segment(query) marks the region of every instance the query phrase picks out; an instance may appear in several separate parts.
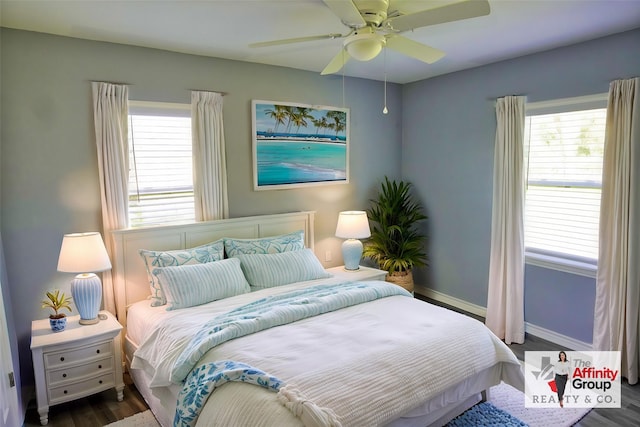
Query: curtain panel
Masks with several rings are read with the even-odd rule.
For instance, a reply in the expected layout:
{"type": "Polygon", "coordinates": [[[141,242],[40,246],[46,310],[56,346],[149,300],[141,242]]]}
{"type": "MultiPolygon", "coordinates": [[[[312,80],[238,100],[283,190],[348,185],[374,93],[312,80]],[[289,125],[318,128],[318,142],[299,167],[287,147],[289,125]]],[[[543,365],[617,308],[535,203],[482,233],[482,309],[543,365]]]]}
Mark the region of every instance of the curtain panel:
{"type": "Polygon", "coordinates": [[[497,128],[495,141],[491,241],[486,324],[496,335],[508,344],[524,342],[524,166],[524,146],[525,96],[507,96],[497,100],[496,109],[497,128]]]}
{"type": "Polygon", "coordinates": [[[227,183],[224,130],[223,125],[223,97],[220,93],[200,91],[192,91],[191,97],[192,115],[193,162],[195,213],[196,221],[203,221],[228,218],[228,206],[227,183]]]}
{"type": "MultiPolygon", "coordinates": [[[[128,86],[99,82],[92,82],[94,121],[96,139],[101,197],[104,241],[108,253],[111,259],[114,253],[114,243],[110,231],[128,227],[128,180],[129,168],[128,145],[128,86]]],[[[103,294],[103,301],[104,309],[114,314],[116,310],[112,276],[110,271],[102,272],[103,294]]]]}
{"type": "Polygon", "coordinates": [[[622,375],[632,384],[638,383],[639,355],[640,255],[640,110],[639,106],[640,88],[640,78],[612,81],[609,90],[606,124],[599,236],[599,252],[594,315],[593,350],[620,351],[622,375]]]}

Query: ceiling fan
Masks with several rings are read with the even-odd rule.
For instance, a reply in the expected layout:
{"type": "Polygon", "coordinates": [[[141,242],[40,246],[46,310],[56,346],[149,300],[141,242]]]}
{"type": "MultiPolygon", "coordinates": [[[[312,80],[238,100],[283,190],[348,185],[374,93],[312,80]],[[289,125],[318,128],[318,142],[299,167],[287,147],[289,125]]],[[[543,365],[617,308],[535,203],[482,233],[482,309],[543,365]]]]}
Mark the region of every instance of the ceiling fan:
{"type": "MultiPolygon", "coordinates": [[[[337,33],[269,41],[250,44],[249,47],[264,47],[326,39],[344,39],[342,48],[323,70],[322,75],[336,73],[343,67],[350,58],[366,62],[376,57],[384,47],[394,50],[429,64],[437,61],[445,55],[441,50],[425,45],[400,35],[400,33],[422,27],[487,15],[491,12],[488,0],[458,0],[416,12],[406,14],[395,7],[390,8],[390,0],[322,0],[350,31],[345,34],[337,33]]],[[[391,0],[391,4],[403,4],[400,2],[391,0]]],[[[434,2],[422,1],[427,4],[431,3],[442,4],[434,2]]]]}

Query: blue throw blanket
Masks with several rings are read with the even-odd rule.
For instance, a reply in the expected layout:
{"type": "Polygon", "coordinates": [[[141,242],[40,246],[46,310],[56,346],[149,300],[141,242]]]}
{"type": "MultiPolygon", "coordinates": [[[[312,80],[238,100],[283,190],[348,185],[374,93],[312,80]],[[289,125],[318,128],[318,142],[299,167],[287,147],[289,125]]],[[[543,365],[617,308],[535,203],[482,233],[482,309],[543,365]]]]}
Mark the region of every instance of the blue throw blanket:
{"type": "Polygon", "coordinates": [[[191,340],[175,363],[170,377],[174,383],[181,383],[208,350],[227,341],[267,329],[355,305],[394,295],[402,295],[412,297],[410,293],[398,286],[378,281],[350,282],[334,285],[320,285],[279,295],[275,295],[260,299],[219,316],[207,322],[191,340]]]}
{"type": "Polygon", "coordinates": [[[183,388],[179,394],[174,421],[174,427],[190,427],[194,425],[210,394],[218,387],[230,381],[237,381],[251,383],[277,392],[284,383],[280,380],[246,364],[232,361],[218,361],[200,366],[191,372],[185,381],[183,388]]]}

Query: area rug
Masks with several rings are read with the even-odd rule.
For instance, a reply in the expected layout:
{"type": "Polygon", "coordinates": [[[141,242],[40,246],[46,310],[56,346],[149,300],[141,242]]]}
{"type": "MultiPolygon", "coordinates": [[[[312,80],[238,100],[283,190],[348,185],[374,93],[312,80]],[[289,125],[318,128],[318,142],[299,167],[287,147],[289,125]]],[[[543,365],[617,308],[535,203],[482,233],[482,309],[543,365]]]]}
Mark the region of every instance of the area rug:
{"type": "Polygon", "coordinates": [[[474,406],[450,422],[447,427],[491,426],[522,427],[569,427],[574,425],[588,413],[591,409],[571,408],[524,408],[524,394],[509,385],[503,383],[490,389],[488,401],[474,406]]]}
{"type": "Polygon", "coordinates": [[[572,426],[589,413],[590,408],[571,408],[566,406],[563,408],[524,408],[524,395],[518,390],[502,382],[501,384],[490,389],[488,401],[496,407],[505,411],[522,421],[531,427],[567,427],[572,426]]]}
{"type": "Polygon", "coordinates": [[[159,424],[155,418],[150,410],[145,411],[107,425],[106,427],[159,427],[159,424]]]}

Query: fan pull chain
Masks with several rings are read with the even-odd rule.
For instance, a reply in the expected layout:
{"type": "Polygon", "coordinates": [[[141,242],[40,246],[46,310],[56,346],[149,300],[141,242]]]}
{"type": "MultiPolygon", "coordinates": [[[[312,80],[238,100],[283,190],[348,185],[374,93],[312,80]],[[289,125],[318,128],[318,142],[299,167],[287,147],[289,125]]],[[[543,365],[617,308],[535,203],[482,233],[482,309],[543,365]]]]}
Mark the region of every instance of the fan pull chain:
{"type": "Polygon", "coordinates": [[[345,50],[343,49],[341,54],[342,56],[342,103],[342,107],[346,109],[345,102],[345,62],[344,58],[345,50]]]}
{"type": "Polygon", "coordinates": [[[388,114],[387,103],[387,75],[386,48],[385,46],[383,56],[384,54],[384,103],[383,114],[388,114]]]}

